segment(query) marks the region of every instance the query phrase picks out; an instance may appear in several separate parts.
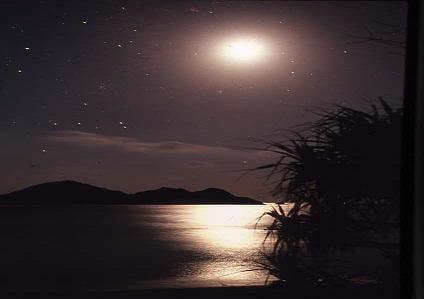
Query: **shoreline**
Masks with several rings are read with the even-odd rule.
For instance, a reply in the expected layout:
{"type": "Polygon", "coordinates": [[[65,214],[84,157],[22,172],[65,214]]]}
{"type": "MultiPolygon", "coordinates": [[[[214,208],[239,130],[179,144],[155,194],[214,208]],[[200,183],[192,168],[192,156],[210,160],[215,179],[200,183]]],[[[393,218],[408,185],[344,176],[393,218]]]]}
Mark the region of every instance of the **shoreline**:
{"type": "Polygon", "coordinates": [[[394,290],[388,290],[384,291],[376,286],[362,285],[356,285],[348,287],[314,287],[306,288],[305,286],[289,287],[261,286],[236,286],[181,288],[120,290],[112,291],[70,291],[62,292],[58,291],[44,292],[12,292],[0,293],[1,297],[7,299],[59,298],[63,299],[78,298],[103,299],[116,298],[130,299],[141,298],[169,299],[180,298],[199,298],[203,299],[216,298],[263,298],[267,297],[272,298],[277,297],[289,299],[324,299],[335,298],[352,299],[356,298],[367,299],[385,298],[383,299],[399,298],[399,293],[394,290]]]}

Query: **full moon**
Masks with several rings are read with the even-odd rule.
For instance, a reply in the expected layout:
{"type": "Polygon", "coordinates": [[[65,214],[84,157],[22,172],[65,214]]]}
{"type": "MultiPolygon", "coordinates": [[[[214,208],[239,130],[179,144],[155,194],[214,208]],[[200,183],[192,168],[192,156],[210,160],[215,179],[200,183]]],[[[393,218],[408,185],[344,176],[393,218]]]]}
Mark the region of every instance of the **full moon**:
{"type": "Polygon", "coordinates": [[[227,60],[240,63],[251,63],[256,62],[263,58],[264,54],[264,45],[260,41],[252,39],[235,39],[237,40],[229,41],[225,42],[222,46],[221,51],[222,54],[227,60]]]}

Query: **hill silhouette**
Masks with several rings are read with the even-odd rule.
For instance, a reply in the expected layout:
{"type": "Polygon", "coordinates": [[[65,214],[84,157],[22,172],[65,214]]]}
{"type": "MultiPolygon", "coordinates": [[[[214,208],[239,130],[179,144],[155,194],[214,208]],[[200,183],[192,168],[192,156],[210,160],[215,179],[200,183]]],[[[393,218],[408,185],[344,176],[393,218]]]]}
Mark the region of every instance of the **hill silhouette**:
{"type": "Polygon", "coordinates": [[[215,188],[208,188],[204,190],[192,192],[181,188],[171,188],[163,187],[159,189],[140,192],[133,194],[129,194],[122,192],[94,186],[74,181],[66,180],[67,181],[50,182],[32,186],[0,196],[0,203],[7,204],[137,204],[222,204],[262,204],[262,202],[249,198],[236,196],[224,190],[215,188]]]}
{"type": "Polygon", "coordinates": [[[262,204],[261,202],[245,197],[238,197],[224,190],[215,188],[209,188],[199,191],[191,192],[181,188],[169,188],[163,187],[163,188],[141,192],[131,195],[132,200],[136,202],[141,202],[147,204],[203,204],[262,204]]]}

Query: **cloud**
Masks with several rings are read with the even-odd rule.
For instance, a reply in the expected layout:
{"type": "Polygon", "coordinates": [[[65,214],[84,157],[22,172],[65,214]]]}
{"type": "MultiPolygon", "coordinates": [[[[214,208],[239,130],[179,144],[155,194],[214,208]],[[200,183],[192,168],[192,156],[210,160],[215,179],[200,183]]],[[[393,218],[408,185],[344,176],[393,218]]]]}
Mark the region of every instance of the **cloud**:
{"type": "Polygon", "coordinates": [[[215,164],[207,161],[193,160],[194,161],[189,161],[187,162],[187,166],[190,168],[211,168],[215,166],[215,164]]]}
{"type": "Polygon", "coordinates": [[[134,138],[114,136],[110,136],[92,133],[77,131],[58,131],[45,137],[48,141],[65,144],[69,144],[83,147],[102,148],[115,148],[126,151],[133,152],[159,154],[179,154],[212,155],[227,155],[231,152],[231,154],[245,152],[252,152],[228,147],[213,146],[174,141],[147,142],[134,138]]]}

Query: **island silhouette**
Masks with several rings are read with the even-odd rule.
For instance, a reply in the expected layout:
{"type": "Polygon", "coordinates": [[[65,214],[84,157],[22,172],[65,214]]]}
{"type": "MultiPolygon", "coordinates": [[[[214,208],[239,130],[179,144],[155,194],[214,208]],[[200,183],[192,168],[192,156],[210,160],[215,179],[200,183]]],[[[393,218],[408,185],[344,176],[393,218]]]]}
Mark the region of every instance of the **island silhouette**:
{"type": "Polygon", "coordinates": [[[139,192],[132,194],[108,189],[70,180],[51,182],[31,186],[23,189],[6,194],[0,195],[0,203],[5,204],[127,204],[140,205],[147,204],[151,205],[198,204],[219,204],[260,205],[264,203],[247,197],[242,197],[236,196],[224,190],[216,188],[209,188],[199,191],[192,192],[181,188],[173,188],[163,187],[158,189],[139,192]]]}

